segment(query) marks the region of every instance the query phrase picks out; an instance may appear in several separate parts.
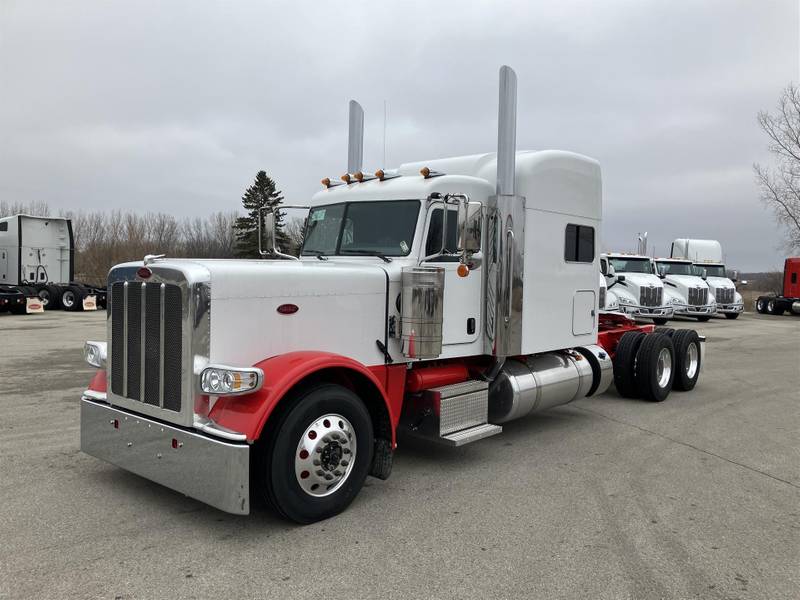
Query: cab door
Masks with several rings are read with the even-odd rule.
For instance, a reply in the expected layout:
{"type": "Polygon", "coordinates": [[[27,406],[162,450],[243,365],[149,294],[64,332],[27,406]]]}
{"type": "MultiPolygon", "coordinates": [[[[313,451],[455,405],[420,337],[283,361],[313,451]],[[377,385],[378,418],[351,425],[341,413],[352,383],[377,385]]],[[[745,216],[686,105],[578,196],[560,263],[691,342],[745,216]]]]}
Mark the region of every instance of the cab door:
{"type": "MultiPolygon", "coordinates": [[[[458,233],[457,210],[449,208],[447,219],[447,231],[446,248],[447,254],[425,261],[426,265],[441,267],[445,269],[443,328],[443,345],[448,345],[472,343],[478,339],[481,320],[481,273],[479,268],[470,271],[466,278],[458,275],[459,258],[456,254],[458,233]]],[[[442,241],[443,211],[442,207],[434,207],[428,213],[426,228],[425,245],[423,249],[424,257],[440,251],[442,241]]]]}

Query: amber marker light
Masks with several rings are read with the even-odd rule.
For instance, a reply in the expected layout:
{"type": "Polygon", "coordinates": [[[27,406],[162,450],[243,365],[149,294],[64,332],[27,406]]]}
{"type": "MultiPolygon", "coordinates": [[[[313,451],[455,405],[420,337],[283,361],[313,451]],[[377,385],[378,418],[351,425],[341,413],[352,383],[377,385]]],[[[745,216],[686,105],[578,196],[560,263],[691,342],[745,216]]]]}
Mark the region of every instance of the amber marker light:
{"type": "Polygon", "coordinates": [[[360,171],[359,171],[354,174],[355,179],[360,183],[363,182],[364,178],[364,173],[360,171]]]}
{"type": "Polygon", "coordinates": [[[329,188],[331,184],[331,182],[330,178],[326,178],[328,177],[325,178],[321,180],[321,184],[327,188],[329,188]]]}
{"type": "Polygon", "coordinates": [[[385,173],[382,169],[378,169],[380,170],[375,171],[374,175],[377,178],[381,181],[383,181],[385,177],[385,173]]]}
{"type": "Polygon", "coordinates": [[[470,271],[469,267],[465,264],[464,265],[463,263],[458,265],[457,272],[458,276],[463,278],[468,276],[470,271]]]}
{"type": "Polygon", "coordinates": [[[352,183],[351,182],[351,177],[349,173],[347,173],[341,176],[341,180],[348,184],[352,183]]]}
{"type": "Polygon", "coordinates": [[[428,167],[422,167],[424,168],[420,169],[420,174],[426,179],[430,177],[431,171],[428,167]]]}

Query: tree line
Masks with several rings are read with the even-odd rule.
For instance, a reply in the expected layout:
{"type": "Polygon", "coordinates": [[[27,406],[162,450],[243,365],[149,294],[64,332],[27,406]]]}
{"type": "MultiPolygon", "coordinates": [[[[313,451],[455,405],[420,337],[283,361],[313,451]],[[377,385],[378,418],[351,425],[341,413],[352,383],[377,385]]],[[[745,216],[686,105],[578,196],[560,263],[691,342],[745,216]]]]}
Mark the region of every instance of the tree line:
{"type": "MultiPolygon", "coordinates": [[[[259,258],[257,232],[260,208],[278,208],[284,200],[273,180],[263,171],[259,171],[252,185],[248,187],[241,200],[247,214],[243,217],[236,210],[216,212],[208,216],[179,218],[163,212],[150,212],[142,214],[129,211],[53,211],[46,202],[19,203],[0,201],[0,217],[22,214],[50,217],[65,217],[71,219],[75,246],[75,279],[103,287],[108,272],[113,265],[128,261],[141,260],[145,254],[165,254],[170,257],[213,258],[259,258]]],[[[302,221],[285,221],[278,210],[277,231],[278,246],[285,252],[297,254],[302,243],[302,221]]]]}

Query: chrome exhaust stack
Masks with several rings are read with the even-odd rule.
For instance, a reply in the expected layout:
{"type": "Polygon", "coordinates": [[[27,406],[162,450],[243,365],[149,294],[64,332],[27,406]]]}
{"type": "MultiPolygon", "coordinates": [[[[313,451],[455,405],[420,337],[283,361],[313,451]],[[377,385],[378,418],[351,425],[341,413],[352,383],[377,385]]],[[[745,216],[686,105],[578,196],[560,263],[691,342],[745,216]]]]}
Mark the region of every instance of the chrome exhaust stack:
{"type": "Polygon", "coordinates": [[[486,354],[502,357],[522,354],[522,324],[525,223],[525,198],[516,194],[516,134],[517,78],[512,68],[502,65],[499,76],[498,141],[496,161],[496,194],[487,200],[487,248],[497,249],[487,253],[487,264],[484,270],[486,296],[485,301],[486,326],[484,332],[484,350],[486,354]]]}
{"type": "Polygon", "coordinates": [[[364,111],[360,104],[354,100],[350,100],[349,105],[349,122],[347,174],[353,174],[362,171],[363,161],[364,111]]]}

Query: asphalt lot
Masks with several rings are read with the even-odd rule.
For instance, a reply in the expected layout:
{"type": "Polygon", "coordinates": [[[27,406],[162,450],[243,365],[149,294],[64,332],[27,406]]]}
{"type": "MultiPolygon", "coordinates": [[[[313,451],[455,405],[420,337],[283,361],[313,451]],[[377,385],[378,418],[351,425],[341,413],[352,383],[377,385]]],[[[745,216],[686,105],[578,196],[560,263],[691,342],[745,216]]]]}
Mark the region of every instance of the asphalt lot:
{"type": "Polygon", "coordinates": [[[79,452],[79,397],[92,372],[80,355],[84,339],[105,339],[105,313],[54,313],[0,318],[0,598],[134,598],[217,597],[314,598],[799,598],[800,583],[800,318],[745,314],[738,321],[682,322],[708,336],[707,361],[695,392],[673,394],[661,405],[623,399],[613,392],[506,425],[503,434],[456,450],[409,443],[398,448],[393,475],[385,483],[372,478],[347,513],[305,528],[288,524],[263,511],[244,517],[230,516],[79,452]]]}

